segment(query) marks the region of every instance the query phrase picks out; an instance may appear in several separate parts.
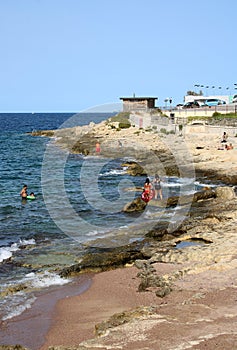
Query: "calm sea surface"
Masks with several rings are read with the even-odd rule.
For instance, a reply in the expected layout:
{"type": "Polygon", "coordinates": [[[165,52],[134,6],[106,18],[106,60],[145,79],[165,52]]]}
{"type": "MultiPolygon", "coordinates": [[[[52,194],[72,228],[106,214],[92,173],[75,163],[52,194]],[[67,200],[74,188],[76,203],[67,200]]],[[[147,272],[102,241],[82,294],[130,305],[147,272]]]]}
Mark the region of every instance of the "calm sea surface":
{"type": "MultiPolygon", "coordinates": [[[[155,213],[150,209],[141,215],[135,217],[126,215],[121,212],[123,205],[132,200],[137,194],[133,188],[143,186],[144,177],[129,177],[121,165],[125,159],[104,159],[100,157],[84,157],[80,155],[70,154],[56,147],[54,141],[45,137],[33,137],[28,133],[34,130],[53,129],[78,125],[87,125],[92,121],[96,123],[108,118],[109,114],[37,113],[33,114],[21,113],[2,113],[0,117],[1,169],[0,190],[1,194],[0,211],[0,294],[0,319],[6,320],[21,313],[33,303],[35,299],[34,291],[53,285],[66,284],[68,280],[60,278],[58,274],[61,268],[78,262],[83,252],[83,244],[89,244],[91,240],[108,236],[118,244],[120,240],[132,226],[153,220],[155,213]],[[33,191],[37,197],[34,201],[22,201],[19,194],[23,184],[27,184],[29,192],[33,191]],[[12,293],[12,286],[19,290],[12,293]],[[24,288],[18,288],[21,284],[24,288]]],[[[162,186],[165,197],[181,193],[179,188],[183,188],[185,193],[190,193],[190,179],[165,178],[162,186]]],[[[166,219],[173,216],[172,212],[162,213],[166,219]]],[[[143,237],[130,236],[130,241],[143,237]]],[[[193,186],[198,189],[199,184],[193,186]]]]}

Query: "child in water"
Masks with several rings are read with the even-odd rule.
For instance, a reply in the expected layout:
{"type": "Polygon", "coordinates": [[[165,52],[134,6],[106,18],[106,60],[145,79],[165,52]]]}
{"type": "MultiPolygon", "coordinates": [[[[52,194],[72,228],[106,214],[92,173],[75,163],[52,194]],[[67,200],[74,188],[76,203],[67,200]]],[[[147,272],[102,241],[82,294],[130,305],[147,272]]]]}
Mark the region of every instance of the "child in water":
{"type": "Polygon", "coordinates": [[[27,198],[27,194],[28,196],[27,191],[27,185],[24,185],[20,193],[21,197],[23,198],[27,198]]]}
{"type": "Polygon", "coordinates": [[[20,194],[23,200],[24,199],[35,199],[35,195],[34,192],[31,192],[30,195],[28,195],[27,190],[27,185],[24,185],[20,193],[20,194]]]}

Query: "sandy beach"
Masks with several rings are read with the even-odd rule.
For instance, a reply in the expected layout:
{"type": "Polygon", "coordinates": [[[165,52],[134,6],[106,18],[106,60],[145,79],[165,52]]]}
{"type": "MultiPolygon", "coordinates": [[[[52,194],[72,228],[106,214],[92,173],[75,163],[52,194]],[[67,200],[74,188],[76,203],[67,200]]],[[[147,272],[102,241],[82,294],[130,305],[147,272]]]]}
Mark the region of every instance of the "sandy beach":
{"type": "MultiPolygon", "coordinates": [[[[197,276],[190,276],[180,281],[173,292],[163,299],[156,297],[152,291],[141,293],[137,292],[138,285],[137,268],[127,268],[105,272],[94,276],[92,285],[86,292],[81,295],[61,300],[57,305],[53,326],[47,335],[45,344],[40,349],[44,350],[51,346],[64,346],[68,348],[89,349],[124,349],[128,350],[143,349],[210,349],[223,349],[227,350],[234,349],[237,343],[237,315],[236,292],[237,288],[236,281],[236,268],[223,275],[215,272],[202,273],[197,276]],[[95,337],[95,324],[105,321],[115,313],[122,313],[126,310],[134,309],[143,306],[151,307],[153,312],[149,315],[149,307],[147,314],[141,315],[128,324],[117,326],[106,332],[100,337],[95,337]]],[[[165,273],[171,272],[178,267],[174,264],[157,264],[156,269],[165,273]]]]}
{"type": "Polygon", "coordinates": [[[46,349],[52,345],[57,345],[74,346],[87,339],[93,338],[95,334],[95,324],[108,319],[111,316],[116,313],[120,313],[128,309],[135,308],[141,305],[152,305],[157,299],[153,293],[138,293],[137,290],[139,281],[136,277],[137,269],[132,267],[122,269],[118,269],[97,274],[93,278],[92,286],[84,293],[77,296],[61,300],[57,305],[57,311],[54,320],[54,324],[47,335],[45,344],[41,349],[46,349]]]}
{"type": "Polygon", "coordinates": [[[86,274],[81,276],[68,285],[52,287],[47,290],[40,293],[36,294],[37,298],[34,304],[20,315],[8,321],[3,321],[0,325],[1,328],[0,333],[0,340],[1,344],[8,344],[12,345],[16,344],[20,344],[25,347],[34,350],[39,349],[44,344],[46,335],[52,325],[55,315],[56,305],[59,300],[65,299],[82,293],[89,288],[92,282],[92,275],[86,274]]]}

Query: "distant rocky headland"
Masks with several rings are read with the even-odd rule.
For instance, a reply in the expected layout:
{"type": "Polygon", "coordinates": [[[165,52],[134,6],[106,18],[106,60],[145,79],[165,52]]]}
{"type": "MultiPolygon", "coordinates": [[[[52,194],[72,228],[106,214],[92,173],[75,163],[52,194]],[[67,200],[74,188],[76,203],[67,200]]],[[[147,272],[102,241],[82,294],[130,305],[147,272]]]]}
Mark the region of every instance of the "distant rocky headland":
{"type": "MultiPolygon", "coordinates": [[[[221,134],[210,134],[197,130],[186,135],[170,133],[159,132],[154,128],[140,128],[132,124],[129,120],[127,113],[120,113],[119,115],[110,118],[98,124],[92,122],[88,125],[84,126],[77,126],[65,129],[35,131],[30,134],[34,136],[44,136],[52,138],[56,144],[72,153],[76,153],[84,155],[96,155],[96,143],[100,143],[100,155],[104,157],[119,157],[129,159],[126,163],[128,173],[133,176],[146,174],[153,175],[157,172],[162,176],[193,176],[193,169],[197,178],[204,178],[216,182],[235,185],[237,183],[236,166],[236,150],[226,151],[217,150],[221,139],[221,134]]],[[[237,138],[233,137],[229,139],[236,148],[237,143],[237,138]]]]}

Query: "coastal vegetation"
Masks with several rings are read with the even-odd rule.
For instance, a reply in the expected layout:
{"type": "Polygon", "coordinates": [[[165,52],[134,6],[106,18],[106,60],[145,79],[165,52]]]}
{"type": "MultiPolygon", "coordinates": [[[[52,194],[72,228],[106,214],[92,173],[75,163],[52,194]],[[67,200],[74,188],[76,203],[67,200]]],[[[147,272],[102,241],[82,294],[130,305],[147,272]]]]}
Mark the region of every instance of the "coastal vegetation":
{"type": "Polygon", "coordinates": [[[160,129],[160,133],[167,135],[171,134],[175,134],[175,132],[173,130],[169,131],[166,130],[168,129],[162,128],[160,129]]]}
{"type": "Polygon", "coordinates": [[[119,131],[122,129],[126,129],[131,127],[131,123],[129,120],[130,113],[128,112],[121,112],[116,115],[112,117],[109,118],[106,123],[110,128],[115,129],[118,131],[119,131]]]}
{"type": "Polygon", "coordinates": [[[198,91],[200,92],[198,93],[194,91],[191,90],[187,91],[186,95],[187,94],[189,96],[203,96],[203,94],[202,90],[198,91]]]}
{"type": "Polygon", "coordinates": [[[235,126],[237,123],[237,115],[234,113],[230,113],[224,114],[216,112],[214,112],[212,116],[191,116],[187,117],[187,124],[191,123],[194,121],[204,121],[208,123],[208,124],[225,125],[231,125],[235,126]]]}

